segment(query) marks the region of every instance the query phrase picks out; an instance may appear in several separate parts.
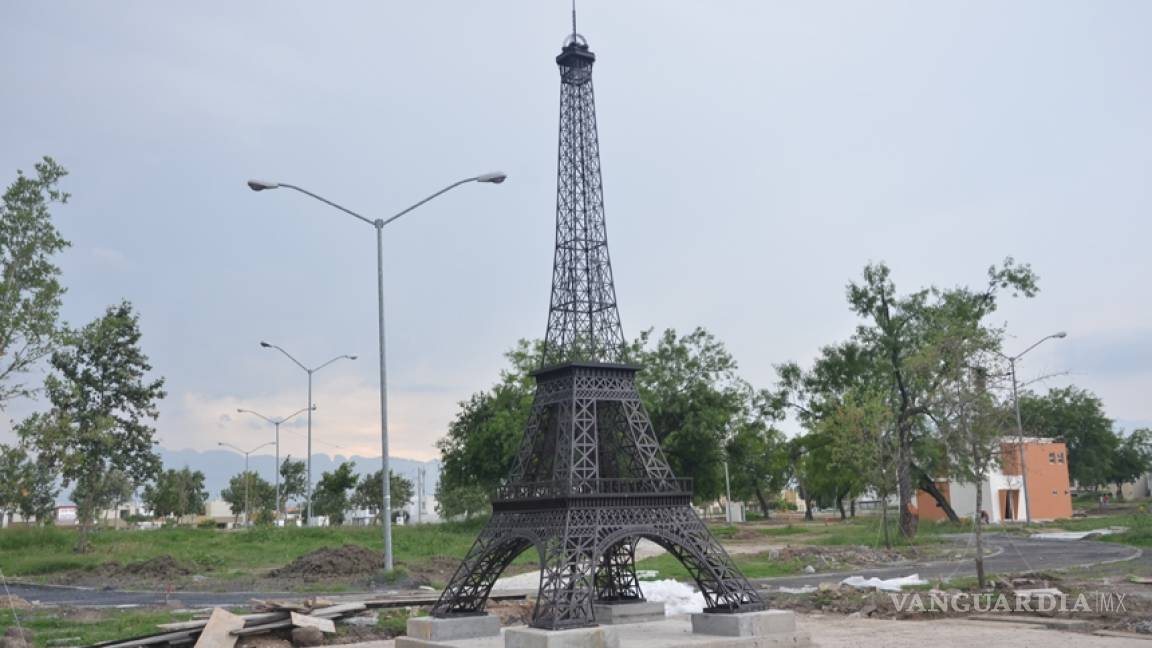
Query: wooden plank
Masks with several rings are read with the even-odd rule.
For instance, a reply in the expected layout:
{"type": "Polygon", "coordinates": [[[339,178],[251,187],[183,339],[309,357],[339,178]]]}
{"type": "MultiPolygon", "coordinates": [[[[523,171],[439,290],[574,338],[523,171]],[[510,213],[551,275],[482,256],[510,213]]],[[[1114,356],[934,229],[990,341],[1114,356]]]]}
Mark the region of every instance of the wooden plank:
{"type": "Polygon", "coordinates": [[[222,608],[215,608],[195,645],[196,648],[233,648],[238,638],[230,633],[245,626],[245,619],[222,608]]]}
{"type": "Polygon", "coordinates": [[[319,617],[330,617],[341,616],[349,613],[362,611],[368,608],[364,603],[347,603],[314,610],[309,615],[319,617]]]}
{"type": "Polygon", "coordinates": [[[91,645],[89,648],[133,648],[152,645],[162,645],[172,642],[176,642],[189,637],[196,633],[195,629],[189,631],[185,631],[155,634],[122,641],[109,641],[91,645]]]}
{"type": "Polygon", "coordinates": [[[264,624],[247,627],[241,629],[230,631],[232,635],[239,637],[263,633],[272,630],[292,627],[291,619],[286,618],[282,620],[264,624]]]}
{"type": "Polygon", "coordinates": [[[330,619],[311,616],[292,612],[291,617],[292,624],[297,627],[313,627],[325,633],[335,633],[336,631],[334,622],[330,619]]]}

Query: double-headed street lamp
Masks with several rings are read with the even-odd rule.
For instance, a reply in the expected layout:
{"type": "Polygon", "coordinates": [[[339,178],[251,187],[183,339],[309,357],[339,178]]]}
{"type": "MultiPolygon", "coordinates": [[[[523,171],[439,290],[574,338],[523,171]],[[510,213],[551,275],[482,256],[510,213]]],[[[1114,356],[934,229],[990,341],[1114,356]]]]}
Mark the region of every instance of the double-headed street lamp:
{"type": "Polygon", "coordinates": [[[249,495],[249,485],[250,481],[249,468],[249,455],[260,449],[272,444],[272,442],[267,442],[247,451],[229,443],[223,442],[218,442],[218,446],[227,447],[232,449],[244,455],[245,463],[244,473],[245,477],[245,492],[244,496],[245,500],[244,509],[244,525],[248,527],[249,521],[250,502],[249,495]]]}
{"type": "Polygon", "coordinates": [[[1031,525],[1032,519],[1032,512],[1030,499],[1028,493],[1028,486],[1024,442],[1024,436],[1018,391],[1016,364],[1018,360],[1044,342],[1050,339],[1061,339],[1067,336],[1066,332],[1061,331],[1044,337],[1030,346],[1020,353],[1012,356],[998,352],[996,353],[1009,362],[1015,413],[1018,431],[1019,460],[1022,479],[1022,492],[1025,505],[1026,525],[1031,525]]]}
{"type": "Polygon", "coordinates": [[[261,341],[260,345],[264,348],[272,348],[278,350],[308,374],[308,406],[303,410],[308,412],[307,423],[307,456],[306,500],[307,504],[305,525],[310,525],[312,518],[312,472],[311,468],[312,454],[312,412],[316,409],[312,399],[312,377],[315,372],[341,359],[355,360],[358,356],[352,355],[341,355],[334,357],[320,365],[313,367],[306,366],[282,348],[276,345],[261,341]]]}
{"type": "Polygon", "coordinates": [[[247,413],[258,417],[275,426],[275,437],[276,455],[275,462],[276,508],[278,516],[283,517],[285,512],[281,509],[280,459],[280,425],[306,411],[316,409],[315,405],[310,404],[310,408],[303,408],[285,417],[273,419],[255,411],[241,408],[236,409],[237,413],[247,413]]]}
{"type": "Polygon", "coordinates": [[[384,569],[391,572],[393,565],[390,502],[390,481],[388,435],[386,357],[384,305],[382,231],[383,227],[420,206],[458,186],[472,182],[500,184],[508,177],[503,172],[493,172],[457,181],[453,183],[386,219],[371,219],[300,187],[291,184],[252,180],[247,183],[254,192],[284,187],[300,192],[348,214],[374,227],[376,232],[379,353],[382,470],[382,506],[381,511],[384,541],[384,569]]]}

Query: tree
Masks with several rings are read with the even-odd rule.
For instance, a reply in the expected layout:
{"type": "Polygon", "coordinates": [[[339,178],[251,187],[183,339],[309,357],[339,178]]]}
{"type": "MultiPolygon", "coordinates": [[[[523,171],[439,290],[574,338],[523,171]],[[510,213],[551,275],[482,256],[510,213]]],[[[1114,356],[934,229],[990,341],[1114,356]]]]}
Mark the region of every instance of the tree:
{"type": "Polygon", "coordinates": [[[25,462],[21,473],[20,491],[17,501],[19,510],[25,521],[35,520],[42,525],[52,521],[56,505],[56,498],[60,491],[57,482],[59,475],[50,463],[29,456],[25,462]]]}
{"type": "Polygon", "coordinates": [[[27,455],[23,448],[0,445],[0,528],[6,527],[15,513],[19,510],[21,487],[27,455]]]}
{"type": "Polygon", "coordinates": [[[291,456],[287,456],[279,467],[280,475],[280,493],[281,501],[277,503],[277,510],[286,511],[288,501],[302,501],[306,496],[306,463],[302,460],[292,460],[291,456]]]}
{"type": "Polygon", "coordinates": [[[1112,463],[1120,441],[1113,431],[1113,421],[1104,414],[1102,401],[1091,392],[1072,386],[1050,389],[1046,395],[1040,396],[1030,392],[1020,393],[1021,417],[1026,434],[1064,441],[1068,449],[1067,465],[1071,481],[1081,487],[1094,488],[1111,483],[1112,463]]]}
{"type": "Polygon", "coordinates": [[[668,461],[677,476],[693,479],[694,497],[699,500],[714,500],[724,492],[724,467],[726,436],[743,414],[749,411],[754,392],[737,374],[737,363],[721,342],[705,329],[698,328],[683,336],[670,328],[653,341],[651,330],[645,331],[627,349],[626,358],[643,369],[636,376],[637,388],[668,461]]]}
{"type": "Polygon", "coordinates": [[[104,315],[78,331],[69,332],[65,345],[51,355],[52,373],[44,381],[50,408],[48,412],[34,414],[17,427],[24,442],[38,451],[39,458],[60,471],[64,487],[75,482],[74,501],[77,505],[80,529],[76,551],[89,550],[89,532],[98,510],[105,506],[115,472],[133,484],[151,480],[160,470],[160,459],[155,450],[155,431],[151,424],[158,416],[157,401],[164,397],[163,378],[150,379],[151,366],[140,346],[141,335],[137,317],[127,301],[107,309],[104,315]]]}
{"type": "Polygon", "coordinates": [[[142,494],[142,499],[156,517],[175,516],[178,523],[184,516],[204,515],[209,494],[205,487],[205,475],[200,471],[193,471],[186,466],[180,470],[169,469],[157,476],[155,482],[146,486],[142,494]]]}
{"type": "Polygon", "coordinates": [[[313,509],[316,515],[327,515],[331,525],[343,525],[346,511],[350,508],[349,492],[353,490],[356,486],[358,478],[354,471],[354,462],[342,462],[335,470],[323,473],[313,493],[313,509]]]}
{"type": "Polygon", "coordinates": [[[912,501],[916,488],[913,471],[917,441],[927,428],[924,421],[932,398],[966,366],[967,359],[976,353],[998,347],[1000,332],[986,327],[982,321],[996,310],[998,293],[1007,289],[1014,295],[1034,296],[1037,292],[1036,277],[1028,265],[1018,265],[1009,257],[1002,265],[989,267],[986,286],[979,290],[962,287],[949,289],[927,288],[902,296],[897,293],[888,268],[882,264],[866,265],[862,281],[848,284],[848,299],[851,310],[863,319],[853,338],[878,360],[891,390],[891,406],[894,416],[897,481],[900,505],[900,530],[905,537],[915,536],[917,520],[913,512],[912,501]]]}
{"type": "Polygon", "coordinates": [[[468,518],[490,511],[490,495],[484,487],[462,485],[449,489],[445,489],[443,479],[437,483],[436,492],[436,511],[442,518],[453,518],[461,516],[468,518]]]}
{"type": "MultiPolygon", "coordinates": [[[[366,509],[378,518],[383,505],[382,480],[382,469],[364,477],[356,486],[352,501],[354,507],[366,509]]],[[[393,514],[401,510],[412,502],[414,491],[414,486],[412,481],[390,470],[390,507],[393,514]]]]}
{"type": "Polygon", "coordinates": [[[77,485],[71,495],[72,501],[77,503],[78,518],[83,519],[87,515],[94,521],[97,512],[114,512],[123,504],[131,500],[136,489],[132,479],[122,470],[114,468],[107,472],[92,475],[76,481],[77,485]]]}
{"type": "Polygon", "coordinates": [[[221,491],[221,499],[229,503],[232,514],[237,517],[243,514],[246,516],[246,522],[263,513],[273,511],[275,504],[275,486],[253,471],[244,471],[230,478],[228,486],[221,491]]]}
{"type": "Polygon", "coordinates": [[[786,441],[783,433],[761,417],[739,423],[726,445],[731,481],[731,490],[735,498],[746,498],[755,497],[765,517],[769,517],[772,502],[786,485],[790,474],[786,441]]]}
{"type": "Polygon", "coordinates": [[[1117,496],[1123,499],[1123,484],[1130,482],[1149,472],[1152,467],[1152,429],[1145,428],[1136,430],[1126,437],[1121,439],[1111,462],[1109,470],[1109,481],[1116,486],[1117,496]]]}
{"type": "Polygon", "coordinates": [[[48,156],[35,165],[36,177],[30,177],[18,170],[16,179],[6,190],[0,203],[0,411],[12,398],[29,396],[35,391],[19,381],[20,377],[53,351],[59,334],[58,315],[64,289],[58,281],[60,271],[51,258],[69,245],[52,223],[50,209],[54,203],[65,204],[69,196],[57,188],[60,180],[68,173],[48,156]]]}

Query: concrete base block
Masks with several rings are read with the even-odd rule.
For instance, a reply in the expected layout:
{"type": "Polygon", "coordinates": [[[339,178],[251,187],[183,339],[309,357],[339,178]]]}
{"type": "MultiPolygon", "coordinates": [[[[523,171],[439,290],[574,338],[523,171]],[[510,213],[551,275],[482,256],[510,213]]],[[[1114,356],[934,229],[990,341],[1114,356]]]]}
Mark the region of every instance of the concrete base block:
{"type": "Polygon", "coordinates": [[[698,613],[691,616],[693,633],[734,637],[757,637],[788,633],[795,633],[796,628],[794,612],[785,610],[766,610],[761,611],[738,613],[698,613]]]}
{"type": "Polygon", "coordinates": [[[544,630],[532,628],[507,628],[504,633],[504,648],[620,648],[620,642],[618,634],[612,628],[598,627],[563,630],[544,630]]]}
{"type": "Polygon", "coordinates": [[[429,641],[441,641],[493,636],[499,635],[501,626],[499,617],[493,615],[486,614],[482,615],[439,618],[433,617],[415,617],[407,620],[407,635],[414,639],[429,641]]]}
{"type": "Polygon", "coordinates": [[[630,623],[642,623],[661,620],[665,618],[665,604],[661,602],[653,602],[642,601],[638,602],[605,604],[600,603],[592,605],[596,622],[600,624],[611,625],[630,623]]]}

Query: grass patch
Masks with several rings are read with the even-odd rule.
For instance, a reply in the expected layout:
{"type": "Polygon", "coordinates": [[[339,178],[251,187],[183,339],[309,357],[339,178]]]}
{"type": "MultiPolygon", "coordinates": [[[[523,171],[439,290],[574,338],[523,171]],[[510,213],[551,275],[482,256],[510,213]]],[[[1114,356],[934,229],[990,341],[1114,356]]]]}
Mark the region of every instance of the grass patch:
{"type": "Polygon", "coordinates": [[[1116,534],[1104,535],[1099,538],[1100,541],[1118,543],[1141,547],[1152,547],[1152,515],[1145,513],[1130,513],[1113,515],[1066,519],[1044,524],[1040,528],[1057,528],[1069,531],[1089,531],[1111,527],[1127,527],[1126,531],[1116,534]]]}
{"type": "MultiPolygon", "coordinates": [[[[20,620],[22,627],[32,630],[35,646],[45,646],[49,644],[86,645],[116,639],[124,639],[158,632],[157,624],[191,620],[191,614],[176,614],[167,611],[145,610],[113,610],[97,612],[82,611],[38,610],[34,611],[21,611],[20,620]]],[[[0,634],[10,626],[15,625],[10,611],[0,612],[0,634]]]]}
{"type": "MultiPolygon", "coordinates": [[[[37,576],[91,567],[113,561],[127,564],[167,555],[200,571],[218,574],[246,574],[285,565],[300,556],[316,549],[352,544],[382,552],[382,539],[379,527],[277,528],[266,527],[231,531],[190,528],[166,528],[151,530],[127,530],[101,529],[92,533],[93,552],[81,555],[73,552],[77,531],[72,528],[15,528],[0,531],[0,570],[10,577],[37,576]]],[[[410,566],[434,558],[463,558],[485,521],[480,519],[466,522],[394,527],[393,538],[396,560],[410,566]]]]}

